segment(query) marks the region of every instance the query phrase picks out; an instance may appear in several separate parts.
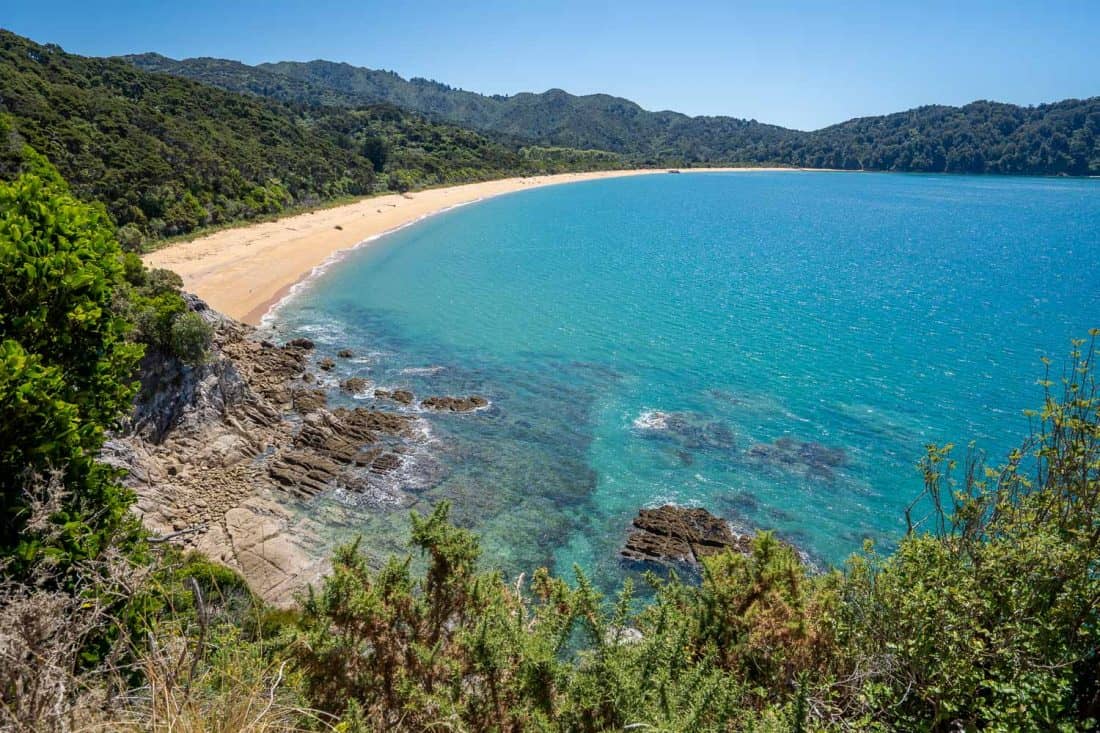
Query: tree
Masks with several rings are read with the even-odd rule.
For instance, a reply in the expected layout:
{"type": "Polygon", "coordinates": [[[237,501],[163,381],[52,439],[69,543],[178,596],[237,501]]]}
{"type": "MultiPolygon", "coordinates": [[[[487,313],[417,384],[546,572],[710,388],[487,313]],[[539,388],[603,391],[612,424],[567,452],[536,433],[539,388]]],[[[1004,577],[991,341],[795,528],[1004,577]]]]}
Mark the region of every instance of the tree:
{"type": "Polygon", "coordinates": [[[96,460],[107,428],[130,408],[135,386],[131,380],[143,348],[127,340],[128,324],[117,312],[116,299],[125,289],[122,254],[114,235],[115,228],[102,208],[75,200],[61,180],[28,172],[11,183],[0,184],[0,502],[0,556],[10,558],[16,571],[33,563],[43,551],[61,563],[94,556],[115,534],[135,528],[128,511],[131,495],[118,484],[114,471],[96,460]],[[24,490],[33,479],[59,471],[67,496],[50,521],[61,528],[56,544],[46,549],[40,542],[41,533],[27,527],[28,501],[24,490]]]}

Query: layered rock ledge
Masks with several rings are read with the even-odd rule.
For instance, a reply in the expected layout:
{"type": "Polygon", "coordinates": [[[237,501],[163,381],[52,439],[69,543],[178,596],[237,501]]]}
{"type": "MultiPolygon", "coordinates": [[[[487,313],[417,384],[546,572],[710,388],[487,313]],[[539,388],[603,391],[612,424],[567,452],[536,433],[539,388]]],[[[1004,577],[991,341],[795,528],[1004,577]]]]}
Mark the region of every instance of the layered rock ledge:
{"type": "Polygon", "coordinates": [[[288,603],[295,593],[324,573],[325,544],[309,512],[294,510],[296,500],[307,500],[330,487],[391,504],[402,502],[380,478],[398,469],[406,462],[404,445],[413,439],[411,417],[367,408],[329,409],[325,391],[310,386],[314,379],[308,371],[314,343],[300,338],[281,346],[255,339],[255,329],[219,315],[196,298],[189,298],[190,307],[214,328],[214,342],[208,359],[200,366],[189,366],[159,353],[148,353],[142,366],[141,389],[130,423],[107,443],[103,459],[128,471],[126,482],[138,495],[136,510],[155,535],[175,535],[173,540],[239,570],[257,594],[274,603],[288,603]]]}
{"type": "Polygon", "coordinates": [[[642,509],[634,520],[631,532],[620,555],[629,561],[697,566],[703,558],[729,550],[740,553],[751,552],[752,537],[733,532],[728,522],[701,508],[691,508],[665,505],[654,509],[642,509]]]}

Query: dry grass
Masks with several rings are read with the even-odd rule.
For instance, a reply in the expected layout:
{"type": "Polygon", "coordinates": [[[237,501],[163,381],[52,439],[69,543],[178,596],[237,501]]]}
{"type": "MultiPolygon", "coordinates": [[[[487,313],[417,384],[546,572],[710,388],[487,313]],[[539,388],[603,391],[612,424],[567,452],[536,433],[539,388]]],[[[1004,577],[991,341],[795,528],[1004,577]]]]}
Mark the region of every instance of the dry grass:
{"type": "Polygon", "coordinates": [[[246,647],[233,648],[229,653],[217,655],[212,663],[200,665],[196,673],[179,669],[179,659],[190,665],[186,653],[176,656],[181,640],[177,638],[174,645],[166,644],[146,654],[141,661],[146,685],[130,692],[118,707],[109,723],[84,728],[89,731],[153,731],[159,733],[260,733],[331,730],[330,726],[316,714],[297,703],[297,696],[287,687],[286,664],[270,665],[246,647]]]}
{"type": "MultiPolygon", "coordinates": [[[[75,733],[109,731],[148,731],[180,733],[267,733],[277,731],[325,731],[333,728],[326,720],[304,707],[287,664],[271,663],[260,642],[244,639],[238,630],[223,622],[214,624],[197,582],[189,581],[195,607],[183,615],[168,611],[154,632],[141,638],[129,637],[115,615],[127,600],[146,590],[152,581],[151,568],[133,565],[118,550],[110,549],[97,560],[76,567],[75,590],[58,590],[57,573],[44,561],[31,576],[16,583],[0,564],[0,731],[15,733],[75,733]],[[107,628],[116,627],[119,633],[90,670],[80,653],[107,628]]],[[[49,518],[61,506],[64,495],[61,481],[53,477],[32,482],[30,530],[47,536],[51,529],[49,518]]]]}

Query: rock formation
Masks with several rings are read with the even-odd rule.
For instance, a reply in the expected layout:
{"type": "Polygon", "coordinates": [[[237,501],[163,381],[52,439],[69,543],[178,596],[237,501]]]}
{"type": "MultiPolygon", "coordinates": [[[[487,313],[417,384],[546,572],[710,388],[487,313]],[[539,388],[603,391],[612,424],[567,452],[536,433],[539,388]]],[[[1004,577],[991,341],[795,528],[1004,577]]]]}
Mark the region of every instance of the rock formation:
{"type": "Polygon", "coordinates": [[[697,566],[702,558],[722,552],[728,548],[741,553],[751,552],[751,537],[734,533],[728,522],[701,508],[690,508],[665,505],[655,509],[642,509],[633,521],[633,528],[620,555],[631,561],[697,566]]]}
{"type": "Polygon", "coordinates": [[[428,397],[420,402],[422,407],[439,411],[462,412],[467,412],[488,406],[488,400],[482,396],[473,395],[466,397],[440,396],[428,397]]]}
{"type": "Polygon", "coordinates": [[[240,571],[258,594],[275,603],[287,603],[295,592],[324,572],[325,547],[308,512],[294,511],[295,503],[330,488],[362,493],[368,500],[401,504],[400,489],[378,481],[404,464],[405,444],[413,439],[412,418],[365,408],[328,410],[325,391],[309,387],[306,370],[314,343],[298,338],[282,346],[254,339],[254,329],[218,315],[199,300],[191,297],[188,304],[215,329],[210,358],[195,368],[156,352],[149,353],[142,364],[141,389],[131,421],[105,447],[103,459],[128,471],[127,483],[138,495],[136,510],[153,532],[162,535],[189,529],[176,540],[240,571]]]}
{"type": "Polygon", "coordinates": [[[370,384],[369,380],[359,377],[352,377],[343,381],[340,386],[341,390],[350,394],[358,394],[364,392],[370,384]]]}

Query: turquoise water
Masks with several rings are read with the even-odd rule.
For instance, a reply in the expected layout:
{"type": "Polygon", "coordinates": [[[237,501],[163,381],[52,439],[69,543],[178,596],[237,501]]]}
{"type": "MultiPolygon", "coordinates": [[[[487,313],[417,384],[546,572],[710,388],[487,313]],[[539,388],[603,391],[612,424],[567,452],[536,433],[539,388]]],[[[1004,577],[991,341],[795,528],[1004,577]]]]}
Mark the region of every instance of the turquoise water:
{"type": "Polygon", "coordinates": [[[363,533],[366,548],[379,556],[403,549],[407,512],[450,498],[457,521],[482,533],[488,562],[515,574],[548,563],[562,570],[577,562],[608,583],[623,571],[615,555],[638,508],[666,501],[705,507],[741,526],[771,528],[823,563],[839,562],[869,537],[888,546],[904,529],[903,510],[921,488],[915,465],[927,442],[972,441],[997,456],[1017,443],[1028,426],[1020,411],[1039,402],[1040,356],[1061,357],[1073,338],[1100,324],[1100,181],[794,172],[662,175],[587,182],[520,192],[442,213],[352,253],[299,291],[273,318],[279,338],[306,335],[318,342],[318,358],[350,346],[360,358],[340,361],[334,379],[358,374],[385,388],[409,387],[419,395],[480,393],[492,399],[491,409],[467,415],[423,416],[431,441],[411,448],[408,466],[392,480],[393,501],[320,498],[317,516],[330,517],[334,538],[363,533]]]}

